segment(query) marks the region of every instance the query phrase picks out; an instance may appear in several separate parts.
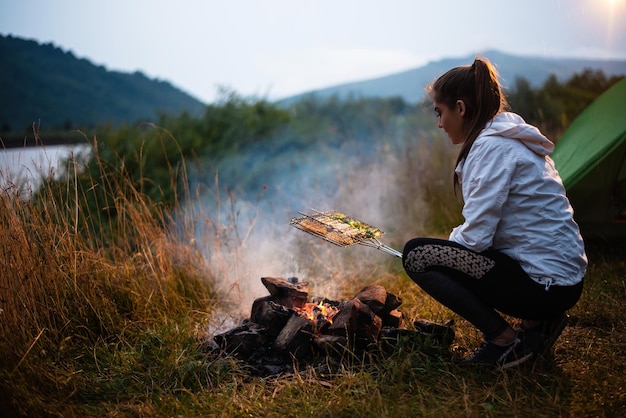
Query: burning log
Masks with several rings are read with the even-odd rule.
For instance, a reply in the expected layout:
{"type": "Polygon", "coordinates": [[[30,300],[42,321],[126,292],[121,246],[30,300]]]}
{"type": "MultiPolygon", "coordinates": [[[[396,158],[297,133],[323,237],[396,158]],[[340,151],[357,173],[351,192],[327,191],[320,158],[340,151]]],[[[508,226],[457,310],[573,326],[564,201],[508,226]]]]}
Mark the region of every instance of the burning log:
{"type": "Polygon", "coordinates": [[[222,352],[233,355],[257,367],[260,373],[271,373],[288,370],[290,365],[285,359],[296,359],[300,365],[315,360],[321,354],[335,359],[341,361],[348,354],[378,347],[393,347],[405,340],[432,340],[449,345],[454,337],[449,323],[439,324],[419,320],[414,323],[416,330],[409,330],[402,327],[403,315],[398,309],[401,304],[401,298],[387,291],[381,285],[364,286],[352,300],[339,302],[317,297],[308,303],[308,283],[294,278],[262,277],[262,281],[271,295],[256,299],[253,303],[249,319],[245,320],[243,325],[221,334],[214,336],[213,340],[222,352]]]}
{"type": "Polygon", "coordinates": [[[346,336],[348,340],[353,342],[360,346],[364,344],[375,342],[382,327],[382,319],[373,313],[370,307],[355,297],[333,317],[333,322],[328,329],[328,334],[335,335],[346,336]]]}
{"type": "Polygon", "coordinates": [[[385,313],[390,312],[398,308],[402,303],[402,299],[398,296],[394,294],[390,293],[387,293],[387,297],[386,298],[384,307],[382,312],[385,313]]]}
{"type": "Polygon", "coordinates": [[[268,335],[276,337],[285,326],[292,315],[293,311],[278,303],[276,303],[273,296],[267,296],[267,297],[256,299],[253,303],[251,311],[250,321],[260,325],[266,330],[268,335]]]}
{"type": "Polygon", "coordinates": [[[403,314],[399,310],[395,309],[382,317],[383,323],[383,327],[400,328],[402,324],[403,314]]]}
{"type": "Polygon", "coordinates": [[[340,309],[340,303],[318,298],[309,303],[305,303],[303,307],[295,309],[300,315],[312,320],[320,332],[328,324],[332,323],[332,319],[340,309]]]}
{"type": "Polygon", "coordinates": [[[302,358],[309,354],[310,354],[311,341],[313,337],[313,331],[314,325],[312,321],[296,314],[293,314],[289,319],[286,324],[277,337],[274,343],[274,347],[283,352],[287,352],[293,355],[297,358],[302,358]]]}
{"type": "Polygon", "coordinates": [[[382,286],[376,285],[372,285],[364,288],[354,297],[369,306],[376,315],[380,316],[383,322],[383,326],[400,327],[402,323],[402,313],[396,309],[401,305],[401,298],[393,294],[386,291],[382,286]]]}
{"type": "Polygon", "coordinates": [[[274,297],[275,302],[289,308],[302,308],[308,299],[308,283],[300,281],[298,278],[292,277],[287,279],[281,278],[265,277],[260,279],[270,293],[270,295],[274,297]]]}
{"type": "Polygon", "coordinates": [[[378,314],[384,309],[387,298],[387,292],[382,286],[378,285],[372,285],[364,288],[355,296],[355,299],[358,299],[369,307],[376,314],[378,314]]]}
{"type": "Polygon", "coordinates": [[[263,327],[253,323],[247,323],[247,324],[237,327],[226,332],[215,336],[214,339],[219,349],[228,354],[233,354],[242,359],[251,359],[257,352],[258,348],[266,345],[268,341],[268,337],[264,331],[263,327]]]}

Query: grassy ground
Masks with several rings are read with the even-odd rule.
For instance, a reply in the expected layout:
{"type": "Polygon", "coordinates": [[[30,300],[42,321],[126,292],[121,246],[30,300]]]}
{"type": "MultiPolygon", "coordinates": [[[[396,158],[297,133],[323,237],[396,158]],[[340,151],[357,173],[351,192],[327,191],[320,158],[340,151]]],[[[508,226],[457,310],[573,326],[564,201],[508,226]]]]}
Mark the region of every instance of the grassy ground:
{"type": "MultiPolygon", "coordinates": [[[[118,231],[111,239],[94,238],[79,217],[81,196],[91,190],[80,190],[58,195],[51,189],[37,203],[15,197],[8,189],[0,198],[0,416],[316,416],[368,417],[393,416],[522,416],[626,416],[626,338],[623,307],[626,296],[626,273],[625,248],[589,243],[590,266],[582,299],[571,311],[571,323],[556,344],[553,357],[534,366],[505,371],[461,367],[450,361],[451,356],[462,356],[479,343],[479,334],[468,324],[431,300],[391,262],[368,275],[344,276],[342,297],[349,297],[364,284],[379,283],[403,298],[402,310],[407,319],[422,318],[440,321],[454,318],[457,337],[449,353],[427,344],[406,343],[373,362],[355,362],[337,370],[308,369],[271,377],[254,377],[244,366],[230,359],[212,356],[203,349],[206,324],[216,319],[221,298],[214,288],[214,272],[184,234],[166,231],[167,216],[122,180],[108,189],[117,217],[105,220],[108,231],[118,231]]],[[[195,224],[181,225],[178,229],[189,232],[195,224]]]]}
{"type": "MultiPolygon", "coordinates": [[[[528,367],[506,371],[486,370],[455,365],[449,359],[450,353],[442,352],[427,346],[404,346],[372,366],[356,365],[331,376],[321,375],[312,371],[265,379],[248,378],[236,373],[230,381],[200,398],[190,395],[195,407],[184,411],[190,415],[245,416],[451,416],[518,416],[522,417],[587,416],[623,416],[626,411],[625,338],[622,308],[624,302],[626,263],[620,253],[601,248],[601,255],[591,249],[592,259],[585,292],[580,302],[571,312],[571,323],[556,344],[553,357],[528,367]]],[[[389,289],[402,294],[404,312],[409,317],[434,317],[442,321],[452,316],[432,302],[405,278],[391,276],[381,282],[389,289]]],[[[453,350],[461,355],[476,344],[479,338],[471,326],[455,317],[457,337],[453,350]]]]}

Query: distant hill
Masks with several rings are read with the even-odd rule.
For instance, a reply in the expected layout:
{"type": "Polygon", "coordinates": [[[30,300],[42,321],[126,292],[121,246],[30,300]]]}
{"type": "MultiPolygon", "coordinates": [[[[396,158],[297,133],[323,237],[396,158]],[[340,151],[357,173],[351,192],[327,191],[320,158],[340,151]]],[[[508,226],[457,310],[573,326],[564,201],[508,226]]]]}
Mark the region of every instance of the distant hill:
{"type": "MultiPolygon", "coordinates": [[[[382,77],[348,83],[308,92],[286,98],[280,103],[287,104],[312,96],[321,99],[333,96],[340,98],[401,97],[408,102],[415,103],[419,101],[424,97],[425,87],[437,77],[449,69],[456,66],[471,64],[475,55],[473,54],[465,57],[455,58],[448,58],[432,62],[418,68],[382,77]]],[[[617,75],[626,75],[626,60],[598,60],[559,58],[550,58],[513,55],[493,50],[479,54],[492,61],[497,67],[505,87],[512,87],[519,76],[523,77],[530,82],[532,87],[540,87],[547,78],[552,74],[556,75],[559,81],[563,82],[574,74],[589,68],[602,70],[606,76],[617,75]]]]}
{"type": "Polygon", "coordinates": [[[128,73],[109,71],[102,66],[97,66],[85,59],[79,59],[71,53],[49,44],[44,44],[11,36],[0,36],[0,132],[21,132],[30,130],[31,125],[40,121],[42,130],[86,128],[109,123],[115,125],[140,121],[153,121],[159,112],[177,114],[185,110],[192,114],[199,114],[204,108],[204,104],[167,82],[148,78],[140,72],[128,73]]]}
{"type": "MultiPolygon", "coordinates": [[[[115,125],[140,121],[154,121],[158,113],[176,114],[186,111],[193,115],[201,114],[205,107],[203,103],[166,81],[150,79],[140,72],[130,73],[110,71],[51,44],[40,44],[36,41],[0,35],[0,134],[30,132],[32,124],[41,122],[42,130],[61,132],[79,128],[88,128],[109,123],[115,125]]],[[[377,98],[400,97],[413,104],[423,99],[425,86],[436,77],[452,67],[470,63],[475,55],[458,58],[448,58],[432,62],[418,68],[382,77],[348,83],[303,93],[277,102],[286,105],[311,96],[322,99],[334,96],[341,98],[377,98]]],[[[607,75],[626,75],[626,60],[618,61],[529,57],[512,55],[493,50],[482,53],[497,65],[505,85],[512,86],[518,76],[523,76],[535,87],[539,87],[551,73],[561,81],[587,68],[602,70],[607,75]]],[[[57,139],[62,142],[66,140],[66,134],[57,139]]],[[[23,137],[16,136],[18,144],[23,137]]]]}

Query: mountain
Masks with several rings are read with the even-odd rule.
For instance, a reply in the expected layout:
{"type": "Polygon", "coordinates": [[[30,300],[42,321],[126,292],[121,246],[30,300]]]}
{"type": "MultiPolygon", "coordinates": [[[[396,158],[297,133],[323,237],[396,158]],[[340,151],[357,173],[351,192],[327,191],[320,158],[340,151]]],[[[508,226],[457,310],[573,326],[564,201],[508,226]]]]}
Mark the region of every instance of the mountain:
{"type": "Polygon", "coordinates": [[[12,131],[17,132],[30,131],[32,124],[40,122],[42,130],[54,129],[85,128],[108,123],[115,125],[140,121],[153,121],[159,112],[174,114],[186,111],[192,114],[199,114],[205,108],[203,103],[165,81],[150,79],[140,72],[128,73],[109,71],[102,66],[97,66],[85,59],[81,59],[51,44],[40,44],[35,41],[0,35],[0,128],[2,132],[12,131]]]}
{"type": "MultiPolygon", "coordinates": [[[[12,132],[20,134],[31,131],[32,124],[40,122],[42,130],[65,131],[78,128],[82,129],[109,123],[115,125],[140,121],[154,121],[159,113],[176,114],[186,111],[193,115],[200,115],[206,107],[203,103],[166,81],[150,79],[140,72],[128,73],[109,71],[104,67],[76,57],[69,51],[64,51],[50,43],[40,44],[35,41],[0,34],[0,133],[12,132]]],[[[377,98],[400,97],[410,103],[416,103],[423,98],[425,86],[436,77],[454,66],[471,63],[474,55],[444,59],[432,62],[418,68],[382,77],[348,83],[303,93],[278,101],[283,106],[311,96],[322,99],[334,96],[341,98],[377,98]]],[[[493,50],[482,53],[499,68],[505,86],[512,86],[519,75],[526,78],[533,87],[538,87],[553,73],[562,82],[573,74],[588,68],[601,70],[607,75],[626,75],[626,60],[593,60],[518,56],[493,50]]]]}
{"type": "MultiPolygon", "coordinates": [[[[425,87],[437,77],[455,66],[471,64],[476,54],[472,54],[464,57],[456,58],[448,58],[432,62],[418,68],[381,77],[338,85],[303,93],[281,100],[281,104],[289,104],[311,96],[321,99],[332,97],[345,98],[394,97],[401,97],[406,101],[412,103],[418,102],[424,97],[425,87]]],[[[560,82],[565,81],[574,74],[587,69],[602,70],[606,76],[617,75],[626,75],[626,60],[601,60],[523,56],[513,55],[494,50],[490,50],[480,54],[490,60],[499,70],[504,87],[510,87],[514,86],[516,78],[522,77],[529,81],[532,87],[540,87],[551,74],[555,75],[560,82]]]]}

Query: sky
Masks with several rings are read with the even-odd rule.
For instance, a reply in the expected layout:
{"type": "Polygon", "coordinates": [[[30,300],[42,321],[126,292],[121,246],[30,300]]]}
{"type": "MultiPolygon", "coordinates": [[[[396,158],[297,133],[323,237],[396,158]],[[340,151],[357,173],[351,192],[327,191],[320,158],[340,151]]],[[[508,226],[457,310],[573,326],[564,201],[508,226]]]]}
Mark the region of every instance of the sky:
{"type": "Polygon", "coordinates": [[[167,81],[207,104],[220,98],[220,89],[225,88],[244,96],[273,100],[329,86],[383,76],[415,68],[443,58],[468,56],[489,49],[520,55],[617,59],[626,59],[626,0],[442,0],[438,1],[406,0],[317,0],[313,1],[283,0],[106,0],[0,0],[0,33],[52,44],[110,70],[129,72],[140,71],[150,78],[167,81]]]}

